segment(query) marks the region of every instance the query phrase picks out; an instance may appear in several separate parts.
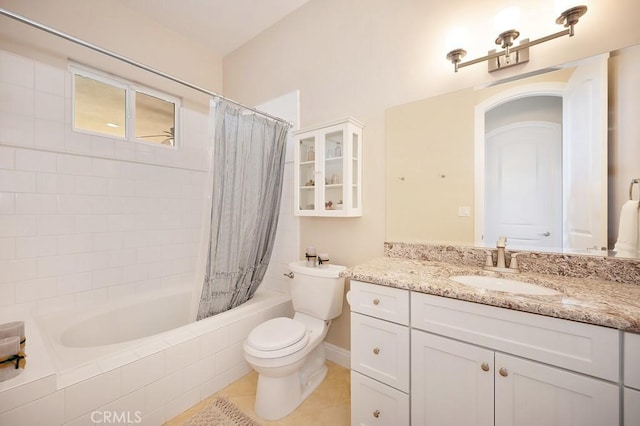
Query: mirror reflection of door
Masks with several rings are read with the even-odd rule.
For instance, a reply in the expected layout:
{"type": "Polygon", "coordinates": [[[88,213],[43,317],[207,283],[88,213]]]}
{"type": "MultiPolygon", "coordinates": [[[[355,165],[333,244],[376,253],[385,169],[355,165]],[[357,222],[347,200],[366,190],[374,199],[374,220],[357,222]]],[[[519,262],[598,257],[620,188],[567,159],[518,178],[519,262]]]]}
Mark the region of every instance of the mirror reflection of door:
{"type": "Polygon", "coordinates": [[[563,240],[562,225],[563,221],[562,196],[562,98],[557,96],[531,96],[504,103],[486,112],[485,117],[485,216],[484,241],[489,244],[502,235],[508,236],[511,246],[552,248],[561,249],[563,240]]]}

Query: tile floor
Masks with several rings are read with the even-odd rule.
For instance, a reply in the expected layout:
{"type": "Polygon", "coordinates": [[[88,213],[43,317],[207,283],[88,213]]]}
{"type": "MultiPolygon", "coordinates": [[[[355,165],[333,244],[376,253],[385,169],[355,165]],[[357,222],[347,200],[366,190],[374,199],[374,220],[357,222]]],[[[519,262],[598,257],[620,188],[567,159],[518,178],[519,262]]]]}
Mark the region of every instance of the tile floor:
{"type": "Polygon", "coordinates": [[[245,413],[265,425],[292,426],[312,426],[316,425],[321,426],[329,425],[336,426],[350,426],[350,371],[331,362],[327,362],[328,367],[328,373],[326,378],[312,394],[292,413],[284,418],[277,421],[266,421],[257,417],[254,411],[255,392],[257,381],[257,374],[252,372],[166,423],[165,426],[179,426],[206,407],[218,396],[225,396],[245,413]]]}

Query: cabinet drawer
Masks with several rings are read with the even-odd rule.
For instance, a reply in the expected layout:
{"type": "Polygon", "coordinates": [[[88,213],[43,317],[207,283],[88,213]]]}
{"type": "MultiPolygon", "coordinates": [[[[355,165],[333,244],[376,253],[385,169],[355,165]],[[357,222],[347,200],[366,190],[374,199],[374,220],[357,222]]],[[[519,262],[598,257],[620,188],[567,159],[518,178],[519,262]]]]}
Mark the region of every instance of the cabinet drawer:
{"type": "Polygon", "coordinates": [[[359,425],[400,426],[409,425],[409,399],[408,395],[395,389],[382,384],[374,380],[352,370],[351,375],[351,426],[359,425]]]}
{"type": "Polygon", "coordinates": [[[411,299],[411,321],[412,327],[528,358],[598,377],[615,382],[619,382],[619,354],[620,332],[613,329],[490,306],[419,293],[413,293],[411,299]]]}
{"type": "Polygon", "coordinates": [[[639,390],[640,390],[640,361],[639,357],[640,353],[640,334],[624,333],[624,385],[639,390]]]}
{"type": "Polygon", "coordinates": [[[360,282],[352,279],[348,299],[351,307],[351,311],[357,312],[408,326],[409,316],[409,291],[395,288],[360,282]]]}
{"type": "Polygon", "coordinates": [[[351,328],[352,332],[351,351],[351,368],[375,379],[405,392],[409,391],[409,328],[404,326],[380,320],[356,313],[351,313],[351,328]]]}

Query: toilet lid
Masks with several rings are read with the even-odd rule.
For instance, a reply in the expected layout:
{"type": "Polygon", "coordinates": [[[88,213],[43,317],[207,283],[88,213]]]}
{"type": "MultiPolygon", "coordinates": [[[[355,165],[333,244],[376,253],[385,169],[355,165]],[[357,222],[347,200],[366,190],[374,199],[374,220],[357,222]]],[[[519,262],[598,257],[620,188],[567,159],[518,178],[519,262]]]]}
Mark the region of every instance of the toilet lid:
{"type": "Polygon", "coordinates": [[[301,342],[305,337],[308,341],[308,335],[304,324],[289,318],[280,317],[269,320],[253,329],[247,338],[247,344],[254,349],[261,351],[276,351],[293,345],[299,342],[304,345],[307,342],[301,342]]]}

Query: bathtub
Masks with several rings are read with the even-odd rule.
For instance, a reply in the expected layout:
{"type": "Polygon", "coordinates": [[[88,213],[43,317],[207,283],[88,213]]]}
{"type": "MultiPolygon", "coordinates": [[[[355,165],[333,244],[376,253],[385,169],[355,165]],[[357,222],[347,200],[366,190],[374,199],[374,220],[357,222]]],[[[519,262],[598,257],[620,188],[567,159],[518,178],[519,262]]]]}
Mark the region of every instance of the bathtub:
{"type": "Polygon", "coordinates": [[[190,294],[179,287],[111,302],[78,307],[65,311],[29,318],[27,354],[29,358],[29,343],[32,335],[34,342],[42,342],[38,357],[30,358],[21,380],[13,386],[0,387],[0,400],[9,401],[0,405],[0,424],[44,423],[49,424],[92,424],[91,414],[107,410],[141,418],[143,424],[160,425],[251,371],[243,356],[242,343],[251,329],[261,322],[279,316],[292,316],[290,297],[284,293],[260,289],[250,301],[234,309],[197,322],[189,322],[190,294]],[[30,362],[48,366],[39,379],[30,373],[38,368],[30,362]],[[40,389],[31,400],[24,396],[34,388],[40,389]],[[41,419],[31,417],[44,412],[48,415],[41,419]],[[12,398],[12,394],[20,394],[20,398],[12,398]]]}

